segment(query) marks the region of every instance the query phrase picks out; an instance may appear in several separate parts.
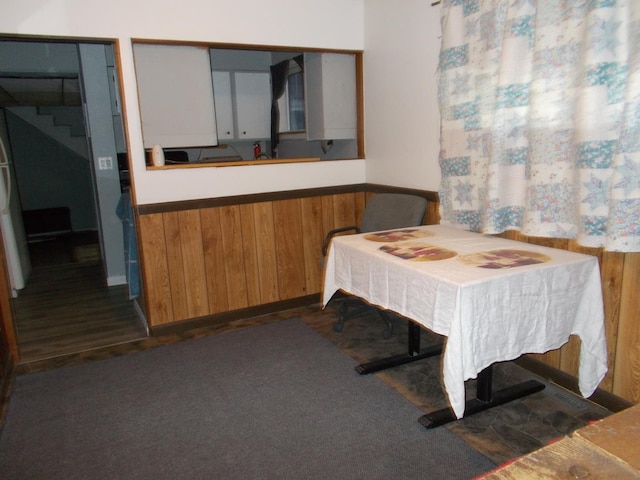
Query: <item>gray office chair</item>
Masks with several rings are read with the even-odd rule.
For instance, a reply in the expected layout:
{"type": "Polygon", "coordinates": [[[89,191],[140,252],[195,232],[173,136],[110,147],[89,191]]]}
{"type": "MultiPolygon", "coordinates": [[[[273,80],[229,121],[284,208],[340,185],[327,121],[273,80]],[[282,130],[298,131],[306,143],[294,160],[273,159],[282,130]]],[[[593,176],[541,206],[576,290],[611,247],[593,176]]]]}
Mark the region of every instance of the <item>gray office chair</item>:
{"type": "MultiPolygon", "coordinates": [[[[426,211],[427,200],[417,195],[389,193],[380,193],[372,196],[366,205],[360,226],[347,226],[334,229],[328,232],[323,243],[322,250],[323,256],[326,256],[327,250],[332,238],[337,234],[352,231],[356,233],[365,233],[421,225],[426,211]]],[[[389,338],[392,334],[392,323],[390,314],[384,310],[376,308],[354,297],[337,297],[335,301],[340,302],[338,321],[334,327],[334,331],[341,332],[347,319],[363,315],[376,310],[386,324],[386,328],[384,332],[384,338],[389,338]]]]}

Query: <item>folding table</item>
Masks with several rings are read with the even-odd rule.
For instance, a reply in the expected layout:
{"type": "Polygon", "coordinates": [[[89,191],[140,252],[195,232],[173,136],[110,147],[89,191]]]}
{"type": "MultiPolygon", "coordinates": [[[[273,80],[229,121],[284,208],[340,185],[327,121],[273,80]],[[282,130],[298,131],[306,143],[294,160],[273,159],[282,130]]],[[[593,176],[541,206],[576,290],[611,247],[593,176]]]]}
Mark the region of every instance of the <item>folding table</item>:
{"type": "Polygon", "coordinates": [[[540,390],[545,386],[533,380],[495,392],[491,392],[491,365],[497,362],[512,360],[526,353],[541,353],[561,347],[572,334],[580,337],[579,386],[581,394],[586,397],[592,394],[607,372],[607,356],[600,272],[597,257],[509,240],[441,225],[432,225],[381,232],[334,237],[326,259],[323,298],[324,307],[338,289],[375,305],[396,312],[410,320],[409,346],[406,354],[358,366],[359,373],[368,373],[440,353],[440,346],[420,352],[419,330],[422,326],[447,338],[441,355],[444,385],[453,414],[449,409],[425,415],[420,421],[425,426],[432,427],[540,390]],[[464,381],[478,377],[478,397],[466,402],[464,381]]]}

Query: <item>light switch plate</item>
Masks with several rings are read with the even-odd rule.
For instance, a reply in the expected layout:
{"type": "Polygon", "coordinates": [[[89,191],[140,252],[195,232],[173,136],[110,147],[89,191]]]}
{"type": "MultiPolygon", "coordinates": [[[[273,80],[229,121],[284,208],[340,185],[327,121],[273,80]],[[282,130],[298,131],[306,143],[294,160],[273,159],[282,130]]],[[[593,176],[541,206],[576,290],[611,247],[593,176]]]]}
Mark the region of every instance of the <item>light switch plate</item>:
{"type": "Polygon", "coordinates": [[[99,166],[98,164],[99,170],[112,170],[113,168],[113,161],[112,157],[99,157],[98,160],[99,166]]]}

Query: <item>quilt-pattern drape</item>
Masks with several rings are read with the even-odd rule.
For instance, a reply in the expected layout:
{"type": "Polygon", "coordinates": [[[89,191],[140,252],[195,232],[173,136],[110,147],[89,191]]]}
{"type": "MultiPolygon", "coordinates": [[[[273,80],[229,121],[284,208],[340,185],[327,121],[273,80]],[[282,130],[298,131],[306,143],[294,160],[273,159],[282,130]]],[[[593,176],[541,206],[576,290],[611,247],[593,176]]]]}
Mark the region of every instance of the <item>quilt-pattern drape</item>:
{"type": "Polygon", "coordinates": [[[441,222],[487,233],[499,233],[513,228],[531,236],[575,238],[583,245],[622,251],[640,251],[640,0],[444,0],[441,5],[443,34],[439,70],[439,100],[441,113],[440,188],[441,222]]]}

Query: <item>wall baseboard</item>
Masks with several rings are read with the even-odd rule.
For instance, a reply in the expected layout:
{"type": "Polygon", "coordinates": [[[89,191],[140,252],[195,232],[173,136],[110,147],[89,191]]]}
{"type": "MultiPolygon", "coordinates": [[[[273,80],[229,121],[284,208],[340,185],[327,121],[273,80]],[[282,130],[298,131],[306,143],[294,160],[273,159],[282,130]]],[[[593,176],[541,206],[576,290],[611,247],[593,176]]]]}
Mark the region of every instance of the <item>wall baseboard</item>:
{"type": "MultiPolygon", "coordinates": [[[[560,386],[580,396],[581,394],[578,385],[578,379],[562,371],[552,367],[538,360],[536,360],[525,355],[514,362],[523,368],[560,386]]],[[[589,400],[615,413],[626,409],[636,404],[617,396],[600,388],[599,387],[589,400]]]]}
{"type": "Polygon", "coordinates": [[[167,335],[179,333],[191,329],[227,323],[231,321],[262,315],[273,313],[294,308],[311,305],[320,302],[320,294],[312,294],[301,297],[240,309],[178,322],[169,324],[150,327],[150,336],[156,336],[167,335]]]}

